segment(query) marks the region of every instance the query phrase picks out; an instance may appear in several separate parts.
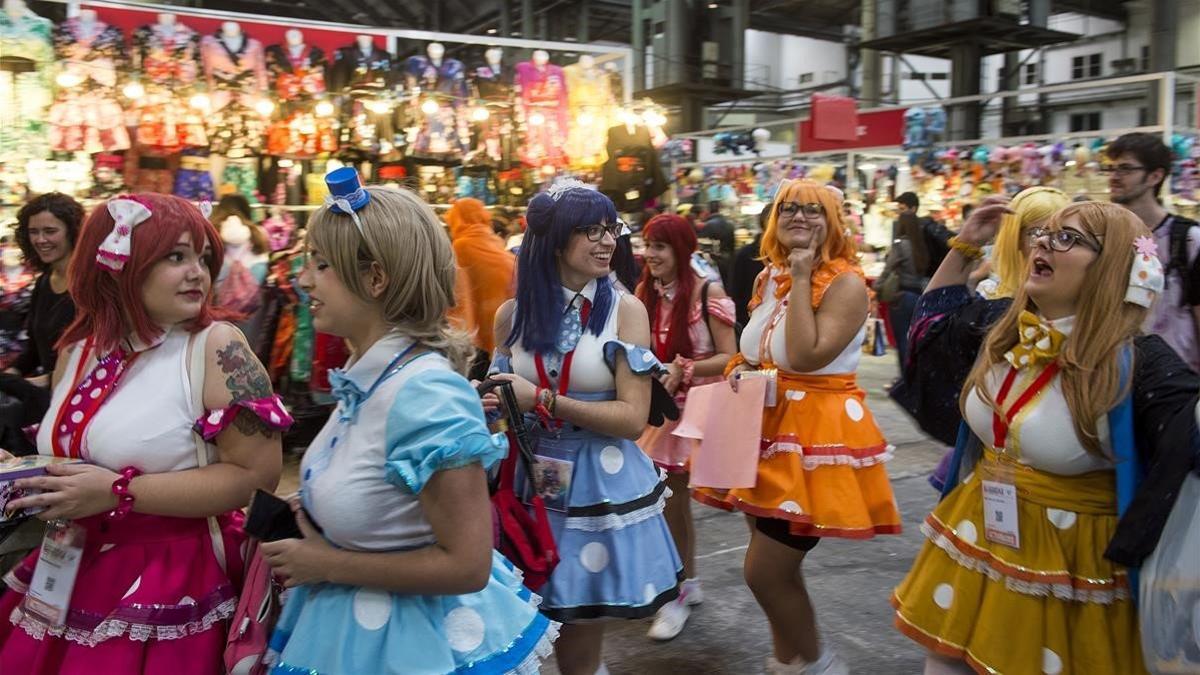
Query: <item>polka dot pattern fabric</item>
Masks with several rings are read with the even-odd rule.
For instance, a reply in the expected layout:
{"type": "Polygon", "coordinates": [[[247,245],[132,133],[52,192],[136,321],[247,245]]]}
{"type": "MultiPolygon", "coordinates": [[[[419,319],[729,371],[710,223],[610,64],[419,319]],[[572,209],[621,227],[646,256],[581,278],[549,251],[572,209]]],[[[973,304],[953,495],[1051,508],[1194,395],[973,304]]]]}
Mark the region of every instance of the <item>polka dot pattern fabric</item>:
{"type": "Polygon", "coordinates": [[[910,638],[938,654],[967,661],[977,672],[1110,675],[1145,673],[1141,655],[1137,619],[1126,570],[1101,556],[1116,527],[1115,480],[1112,471],[1100,471],[1074,476],[1061,476],[1027,468],[1016,475],[1021,549],[989,542],[984,530],[981,471],[972,472],[926,519],[922,529],[927,539],[912,568],[893,596],[896,626],[910,638]]]}

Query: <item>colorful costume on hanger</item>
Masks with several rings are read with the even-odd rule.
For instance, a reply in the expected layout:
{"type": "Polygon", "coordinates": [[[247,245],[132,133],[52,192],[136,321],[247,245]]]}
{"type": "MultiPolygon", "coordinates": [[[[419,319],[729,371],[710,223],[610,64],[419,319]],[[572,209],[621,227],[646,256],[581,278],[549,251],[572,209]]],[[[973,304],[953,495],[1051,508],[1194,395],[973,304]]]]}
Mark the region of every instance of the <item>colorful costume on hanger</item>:
{"type": "Polygon", "coordinates": [[[409,155],[413,156],[446,159],[460,158],[468,144],[470,136],[465,112],[468,93],[465,68],[461,61],[447,58],[438,63],[423,56],[413,56],[405,61],[405,72],[409,90],[421,91],[421,97],[412,97],[410,119],[416,123],[408,128],[409,155]],[[431,115],[420,109],[424,101],[431,97],[438,103],[438,110],[431,115]]]}
{"type": "Polygon", "coordinates": [[[50,108],[51,144],[53,151],[97,153],[127,149],[131,143],[125,126],[124,113],[116,98],[117,71],[124,67],[124,36],[119,28],[97,21],[89,24],[72,17],[56,27],[54,39],[56,55],[64,72],[78,78],[81,83],[73,87],[60,89],[56,103],[50,108]]]}
{"type": "Polygon", "coordinates": [[[562,68],[548,63],[540,66],[532,62],[524,62],[517,65],[515,83],[519,90],[519,101],[525,133],[524,142],[520,154],[522,162],[531,167],[553,166],[557,168],[565,168],[567,161],[565,150],[569,126],[568,95],[566,79],[562,68]]]}
{"type": "MultiPolygon", "coordinates": [[[[777,370],[776,406],[764,408],[757,481],[754,487],[727,490],[704,488],[692,492],[695,500],[727,510],[738,510],[756,517],[787,521],[790,535],[860,539],[901,532],[901,521],[884,464],[893,454],[865,403],[866,393],[858,386],[856,374],[861,356],[866,324],[831,363],[816,372],[798,373],[786,368],[786,316],[791,280],[789,269],[771,265],[757,278],[750,319],[740,339],[741,352],[730,364],[747,363],[765,371],[777,370]]],[[[812,273],[812,310],[817,311],[827,290],[837,277],[844,274],[864,275],[860,267],[842,258],[821,265],[812,273]]]]}
{"type": "Polygon", "coordinates": [[[668,186],[660,164],[659,153],[653,146],[650,130],[644,126],[638,125],[631,129],[625,125],[619,125],[608,129],[608,160],[602,169],[601,191],[613,201],[619,212],[641,211],[645,202],[662,194],[668,186]]]}
{"type": "Polygon", "coordinates": [[[588,170],[598,170],[607,160],[606,143],[606,133],[615,121],[612,114],[617,107],[617,102],[610,88],[607,74],[598,67],[586,68],[576,64],[563,68],[566,78],[570,116],[570,127],[566,150],[572,168],[588,170]]]}
{"type": "MultiPolygon", "coordinates": [[[[683,569],[663,514],[666,501],[665,477],[633,442],[556,421],[532,427],[533,448],[544,471],[538,482],[561,560],[543,589],[543,612],[552,619],[569,622],[601,618],[631,619],[652,616],[663,605],[677,597],[683,569]]],[[[614,289],[612,308],[599,336],[584,328],[599,282],[593,280],[579,293],[562,288],[565,310],[556,352],[542,356],[529,353],[520,344],[512,345],[512,357],[497,356],[491,371],[513,372],[533,382],[541,382],[578,401],[606,401],[616,399],[615,371],[618,359],[623,359],[635,375],[647,377],[659,375],[663,368],[650,350],[619,341],[617,328],[620,294],[614,289]]],[[[526,474],[518,468],[516,486],[518,497],[530,488],[526,474]]]]}
{"type": "MultiPolygon", "coordinates": [[[[410,550],[435,544],[434,533],[422,509],[418,496],[437,472],[477,464],[488,467],[505,456],[506,442],[488,433],[477,393],[440,353],[414,353],[412,340],[393,332],[382,338],[346,369],[330,375],[338,407],[305,454],[301,467],[301,497],[305,510],[333,544],[344,549],[374,552],[410,550]]],[[[484,590],[464,595],[422,595],[327,583],[296,587],[287,601],[270,645],[280,653],[275,675],[363,673],[417,675],[455,673],[537,673],[539,661],[548,655],[558,627],[536,611],[538,599],[522,586],[520,576],[503,557],[493,551],[491,575],[484,590]]]]}
{"type": "MultiPolygon", "coordinates": [[[[732,327],[736,320],[736,310],[732,299],[727,297],[708,297],[707,309],[702,308],[699,294],[688,311],[688,330],[693,352],[683,356],[692,361],[700,361],[715,355],[716,349],[709,322],[725,324],[732,327]]],[[[678,426],[680,420],[668,420],[660,427],[648,426],[636,443],[659,467],[669,472],[687,471],[691,455],[698,444],[696,440],[673,435],[672,431],[678,426]]],[[[652,339],[660,356],[666,353],[670,338],[670,323],[677,290],[676,281],[664,288],[655,282],[659,298],[656,316],[651,319],[652,339]]],[[[690,388],[723,381],[725,377],[719,375],[705,378],[694,378],[689,385],[681,386],[675,395],[675,402],[682,412],[690,388]]],[[[704,282],[697,278],[697,287],[704,282]]]]}
{"type": "Polygon", "coordinates": [[[47,126],[47,109],[51,102],[52,80],[55,56],[51,43],[52,23],[27,9],[20,17],[14,19],[6,12],[0,12],[0,155],[13,162],[29,159],[44,159],[49,153],[47,126]]]}
{"type": "Polygon", "coordinates": [[[137,122],[136,142],[144,151],[152,153],[173,153],[184,147],[203,147],[208,145],[204,119],[200,112],[189,107],[188,103],[199,73],[199,34],[183,24],[164,25],[157,23],[138,28],[133,35],[134,68],[139,71],[145,94],[136,104],[137,122]]]}
{"type": "MultiPolygon", "coordinates": [[[[243,575],[241,513],[236,511],[217,517],[213,534],[208,519],[158,516],[132,512],[119,521],[102,514],[73,521],[86,530],[85,546],[64,626],[49,625],[22,606],[40,554],[36,551],[4,577],[10,590],[0,598],[0,672],[43,672],[76,675],[105,671],[126,673],[149,672],[203,673],[222,672],[228,620],[236,606],[243,575]],[[217,559],[216,545],[223,547],[225,560],[217,559]]],[[[277,398],[241,402],[218,412],[195,409],[190,378],[204,375],[190,372],[191,349],[203,349],[208,329],[194,335],[175,327],[149,345],[137,344],[131,352],[117,351],[96,360],[88,342],[69,347],[64,378],[57,385],[37,439],[39,454],[79,457],[117,472],[132,465],[149,474],[184,471],[198,467],[196,433],[210,442],[241,414],[255,414],[273,431],[286,430],[292,421],[277,398]]]]}
{"type": "Polygon", "coordinates": [[[266,51],[267,67],[273,79],[272,87],[279,100],[288,102],[309,100],[325,92],[325,71],[327,64],[323,50],[318,47],[304,45],[297,53],[288,45],[281,44],[268,47],[266,51]]]}
{"type": "Polygon", "coordinates": [[[380,154],[386,141],[389,152],[397,137],[394,111],[376,112],[368,109],[366,102],[378,98],[396,82],[391,55],[385,50],[372,46],[369,52],[365,52],[356,44],[336,50],[334,63],[329,68],[327,86],[331,93],[345,95],[341,112],[342,125],[339,134],[338,147],[343,152],[351,152],[365,160],[370,156],[380,154]]]}
{"type": "Polygon", "coordinates": [[[518,143],[513,104],[513,84],[514,72],[500,64],[488,64],[476,68],[470,74],[470,80],[478,97],[490,114],[486,121],[471,121],[472,139],[467,163],[473,165],[486,165],[508,170],[517,160],[518,143]]]}
{"type": "Polygon", "coordinates": [[[200,54],[212,104],[207,130],[211,149],[214,153],[235,157],[258,153],[262,148],[265,132],[265,122],[262,115],[256,111],[255,104],[269,92],[264,49],[259,41],[243,35],[235,52],[221,35],[208,35],[201,39],[200,54]]]}

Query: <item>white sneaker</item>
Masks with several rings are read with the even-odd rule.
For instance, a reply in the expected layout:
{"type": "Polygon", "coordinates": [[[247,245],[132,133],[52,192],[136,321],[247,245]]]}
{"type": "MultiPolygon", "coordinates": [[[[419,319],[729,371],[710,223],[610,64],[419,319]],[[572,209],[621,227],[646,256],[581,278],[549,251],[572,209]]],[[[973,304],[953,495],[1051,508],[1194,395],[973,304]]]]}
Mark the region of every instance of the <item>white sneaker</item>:
{"type": "Polygon", "coordinates": [[[680,593],[679,600],[684,602],[689,606],[700,605],[703,601],[703,590],[700,581],[695,578],[684,580],[680,586],[680,593]]]}
{"type": "Polygon", "coordinates": [[[808,665],[804,671],[804,675],[849,675],[849,669],[832,648],[826,647],[822,652],[818,660],[808,665]]]}
{"type": "Polygon", "coordinates": [[[692,610],[689,603],[682,596],[666,604],[659,609],[653,622],[648,632],[648,637],[655,640],[662,641],[670,640],[678,636],[683,629],[692,610]]]}

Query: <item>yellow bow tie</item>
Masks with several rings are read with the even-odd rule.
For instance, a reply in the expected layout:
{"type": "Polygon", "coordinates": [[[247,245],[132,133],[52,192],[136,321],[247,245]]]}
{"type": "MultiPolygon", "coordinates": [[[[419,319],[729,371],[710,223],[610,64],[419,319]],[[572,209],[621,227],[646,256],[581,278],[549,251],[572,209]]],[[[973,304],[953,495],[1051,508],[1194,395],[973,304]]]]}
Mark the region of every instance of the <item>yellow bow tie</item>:
{"type": "Polygon", "coordinates": [[[1006,355],[1007,360],[1016,368],[1038,366],[1054,361],[1060,353],[1065,335],[1034,314],[1023,310],[1018,318],[1019,342],[1006,355]]]}

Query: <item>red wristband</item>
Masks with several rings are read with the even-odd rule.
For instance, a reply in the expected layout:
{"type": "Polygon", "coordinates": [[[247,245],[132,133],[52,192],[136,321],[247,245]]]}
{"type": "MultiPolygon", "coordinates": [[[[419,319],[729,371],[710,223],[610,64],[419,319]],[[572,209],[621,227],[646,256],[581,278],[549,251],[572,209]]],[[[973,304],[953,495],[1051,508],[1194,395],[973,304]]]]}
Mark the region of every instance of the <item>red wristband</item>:
{"type": "Polygon", "coordinates": [[[129,466],[121,470],[118,478],[112,483],[111,492],[118,497],[118,504],[113,510],[109,512],[107,517],[112,520],[120,520],[126,517],[132,510],[136,498],[130,491],[130,483],[132,479],[143,474],[141,470],[135,467],[129,466]]]}

